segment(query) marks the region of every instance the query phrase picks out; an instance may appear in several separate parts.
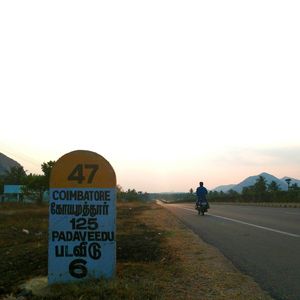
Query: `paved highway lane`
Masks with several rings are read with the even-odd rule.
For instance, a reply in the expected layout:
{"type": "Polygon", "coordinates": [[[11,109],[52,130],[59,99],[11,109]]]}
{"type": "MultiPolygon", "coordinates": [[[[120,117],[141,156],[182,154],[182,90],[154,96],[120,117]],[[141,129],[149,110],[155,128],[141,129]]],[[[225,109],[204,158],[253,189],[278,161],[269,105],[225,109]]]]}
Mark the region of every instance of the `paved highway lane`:
{"type": "Polygon", "coordinates": [[[246,206],[230,205],[212,205],[207,215],[203,216],[197,215],[194,205],[185,203],[186,204],[168,204],[164,206],[171,211],[206,242],[215,246],[239,268],[243,272],[251,276],[259,283],[262,288],[266,290],[276,299],[300,300],[300,209],[246,206]]]}

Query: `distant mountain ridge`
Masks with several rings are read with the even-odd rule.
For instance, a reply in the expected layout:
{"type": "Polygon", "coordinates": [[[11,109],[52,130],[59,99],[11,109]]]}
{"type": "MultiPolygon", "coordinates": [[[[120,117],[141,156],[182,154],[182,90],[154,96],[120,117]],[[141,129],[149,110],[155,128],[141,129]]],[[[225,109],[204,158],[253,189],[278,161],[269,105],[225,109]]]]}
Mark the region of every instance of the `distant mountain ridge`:
{"type": "Polygon", "coordinates": [[[297,179],[290,177],[284,176],[286,177],[281,178],[282,181],[287,182],[284,180],[289,179],[291,179],[290,185],[292,185],[296,183],[300,188],[300,180],[298,179],[297,179]]]}
{"type": "Polygon", "coordinates": [[[226,185],[222,185],[218,186],[212,190],[215,191],[219,192],[221,191],[226,192],[234,188],[236,184],[230,184],[226,185]]]}
{"type": "Polygon", "coordinates": [[[286,176],[280,179],[268,173],[264,172],[262,173],[257,175],[251,176],[248,177],[239,183],[237,184],[222,185],[215,188],[212,190],[218,192],[222,191],[226,193],[230,190],[233,190],[239,193],[241,193],[244,187],[248,187],[254,185],[259,177],[260,176],[264,177],[266,181],[267,184],[269,184],[273,181],[275,181],[278,185],[280,189],[284,191],[288,190],[288,185],[286,181],[284,181],[288,178],[291,179],[290,185],[294,184],[296,183],[299,187],[300,185],[300,180],[290,177],[286,176]]]}
{"type": "Polygon", "coordinates": [[[21,164],[5,155],[2,153],[0,153],[0,176],[3,175],[5,175],[6,171],[8,171],[13,167],[21,167],[21,164]]]}

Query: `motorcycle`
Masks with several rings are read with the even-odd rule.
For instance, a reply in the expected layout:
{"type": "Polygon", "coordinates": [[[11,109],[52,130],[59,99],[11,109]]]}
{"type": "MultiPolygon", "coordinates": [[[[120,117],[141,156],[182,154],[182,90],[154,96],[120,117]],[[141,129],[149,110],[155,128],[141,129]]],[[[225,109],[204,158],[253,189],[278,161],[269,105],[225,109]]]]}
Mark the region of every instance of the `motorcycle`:
{"type": "Polygon", "coordinates": [[[200,203],[196,203],[195,209],[197,210],[199,215],[201,214],[204,215],[206,211],[207,212],[209,208],[209,206],[208,202],[202,202],[200,203]]]}

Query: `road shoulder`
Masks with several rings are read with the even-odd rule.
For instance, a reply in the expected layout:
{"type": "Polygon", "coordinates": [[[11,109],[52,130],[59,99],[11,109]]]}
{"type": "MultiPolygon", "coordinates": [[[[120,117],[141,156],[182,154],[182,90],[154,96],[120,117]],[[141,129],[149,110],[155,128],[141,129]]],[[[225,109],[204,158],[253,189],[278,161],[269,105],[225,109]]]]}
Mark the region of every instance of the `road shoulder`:
{"type": "Polygon", "coordinates": [[[146,213],[146,221],[150,223],[155,222],[151,225],[165,230],[169,230],[174,233],[167,240],[168,246],[172,252],[176,254],[182,268],[180,285],[186,292],[186,299],[272,299],[266,292],[262,290],[252,278],[241,273],[229,260],[225,258],[219,250],[207,244],[188,228],[169,211],[164,208],[159,212],[160,217],[155,219],[150,210],[146,213]]]}

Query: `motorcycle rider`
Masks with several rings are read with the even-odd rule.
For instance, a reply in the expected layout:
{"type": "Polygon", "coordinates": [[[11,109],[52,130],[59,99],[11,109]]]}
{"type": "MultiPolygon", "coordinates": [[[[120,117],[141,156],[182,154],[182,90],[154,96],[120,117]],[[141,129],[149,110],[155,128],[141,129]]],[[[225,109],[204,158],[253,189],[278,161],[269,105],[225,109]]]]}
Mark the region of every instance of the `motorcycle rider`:
{"type": "Polygon", "coordinates": [[[196,191],[197,199],[196,204],[196,208],[202,203],[207,203],[208,208],[209,207],[208,200],[207,202],[206,196],[208,192],[206,188],[203,186],[203,182],[199,182],[199,186],[196,191]]]}

